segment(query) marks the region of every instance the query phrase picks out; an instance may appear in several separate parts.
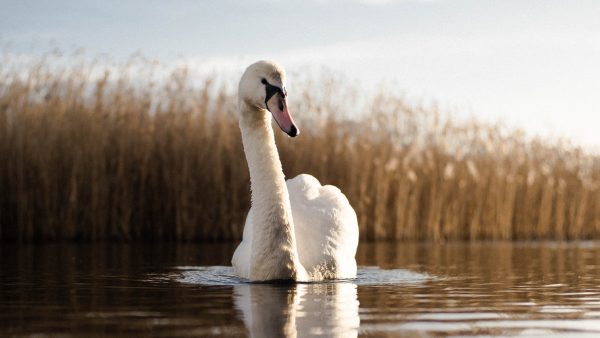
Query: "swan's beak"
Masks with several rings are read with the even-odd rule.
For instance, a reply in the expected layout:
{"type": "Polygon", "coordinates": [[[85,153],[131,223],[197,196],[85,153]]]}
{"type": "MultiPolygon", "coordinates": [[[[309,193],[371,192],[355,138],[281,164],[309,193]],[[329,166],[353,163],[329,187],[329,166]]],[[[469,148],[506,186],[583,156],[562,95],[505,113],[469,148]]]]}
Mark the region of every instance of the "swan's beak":
{"type": "Polygon", "coordinates": [[[286,98],[279,93],[277,93],[268,100],[266,104],[267,108],[272,114],[275,120],[281,129],[287,134],[291,137],[295,137],[300,133],[294,122],[292,117],[288,110],[286,98]]]}

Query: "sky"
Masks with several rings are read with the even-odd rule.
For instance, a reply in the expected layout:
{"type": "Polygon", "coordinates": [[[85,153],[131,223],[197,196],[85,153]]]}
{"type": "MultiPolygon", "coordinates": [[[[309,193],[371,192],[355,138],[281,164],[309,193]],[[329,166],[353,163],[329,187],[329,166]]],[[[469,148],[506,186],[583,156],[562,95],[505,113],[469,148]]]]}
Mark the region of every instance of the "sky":
{"type": "Polygon", "coordinates": [[[0,0],[0,42],[18,53],[42,53],[51,45],[65,50],[83,48],[87,54],[110,55],[116,58],[126,58],[136,52],[167,63],[186,60],[195,65],[208,65],[217,71],[240,75],[247,64],[259,59],[273,59],[294,73],[323,68],[336,72],[368,89],[383,85],[416,100],[434,100],[460,115],[473,115],[482,120],[523,128],[533,135],[564,137],[595,151],[600,149],[600,2],[580,0],[563,1],[463,0],[271,0],[252,1],[132,0],[128,1],[52,0],[0,0]]]}

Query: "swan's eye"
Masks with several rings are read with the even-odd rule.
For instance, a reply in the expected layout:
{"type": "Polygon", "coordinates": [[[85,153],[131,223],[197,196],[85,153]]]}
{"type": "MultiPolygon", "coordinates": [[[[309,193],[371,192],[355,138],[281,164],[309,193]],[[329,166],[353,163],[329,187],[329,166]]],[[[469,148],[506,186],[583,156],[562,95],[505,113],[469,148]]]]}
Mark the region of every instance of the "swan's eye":
{"type": "Polygon", "coordinates": [[[278,93],[283,97],[287,96],[286,95],[284,91],[280,88],[276,86],[272,85],[264,78],[262,78],[261,81],[265,86],[266,94],[265,100],[265,104],[272,96],[278,93]]]}

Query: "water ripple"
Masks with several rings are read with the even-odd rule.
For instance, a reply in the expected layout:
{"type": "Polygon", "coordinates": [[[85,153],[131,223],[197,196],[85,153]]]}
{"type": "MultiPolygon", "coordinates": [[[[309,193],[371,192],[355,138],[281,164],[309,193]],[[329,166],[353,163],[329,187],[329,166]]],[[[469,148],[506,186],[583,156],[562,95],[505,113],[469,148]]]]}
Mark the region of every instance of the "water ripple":
{"type": "MultiPolygon", "coordinates": [[[[174,268],[180,272],[164,276],[155,275],[150,278],[154,280],[174,280],[181,283],[198,285],[219,286],[229,286],[250,284],[250,282],[235,275],[232,267],[226,266],[179,266],[174,268]]],[[[359,267],[357,274],[357,278],[344,280],[332,280],[319,283],[352,283],[359,286],[364,285],[368,285],[372,286],[377,285],[404,284],[420,284],[426,281],[435,279],[433,276],[404,269],[383,269],[372,267],[359,267]]]]}

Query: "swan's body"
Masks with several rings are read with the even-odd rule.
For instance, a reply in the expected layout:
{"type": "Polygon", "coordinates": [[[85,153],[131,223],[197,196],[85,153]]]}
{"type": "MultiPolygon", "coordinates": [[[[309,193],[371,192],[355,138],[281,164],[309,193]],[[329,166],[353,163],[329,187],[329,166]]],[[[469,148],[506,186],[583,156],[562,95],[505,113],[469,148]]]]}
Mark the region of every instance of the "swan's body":
{"type": "Polygon", "coordinates": [[[322,186],[314,177],[304,174],[290,180],[286,184],[275,142],[271,122],[271,113],[283,131],[294,137],[298,131],[287,109],[284,71],[272,62],[260,61],[248,67],[242,78],[239,89],[239,122],[245,152],[250,172],[252,196],[252,205],[246,220],[242,241],[234,253],[232,264],[237,275],[253,281],[288,279],[302,281],[329,279],[354,278],[356,274],[355,254],[358,241],[358,228],[356,215],[345,196],[335,186],[322,186]]]}

